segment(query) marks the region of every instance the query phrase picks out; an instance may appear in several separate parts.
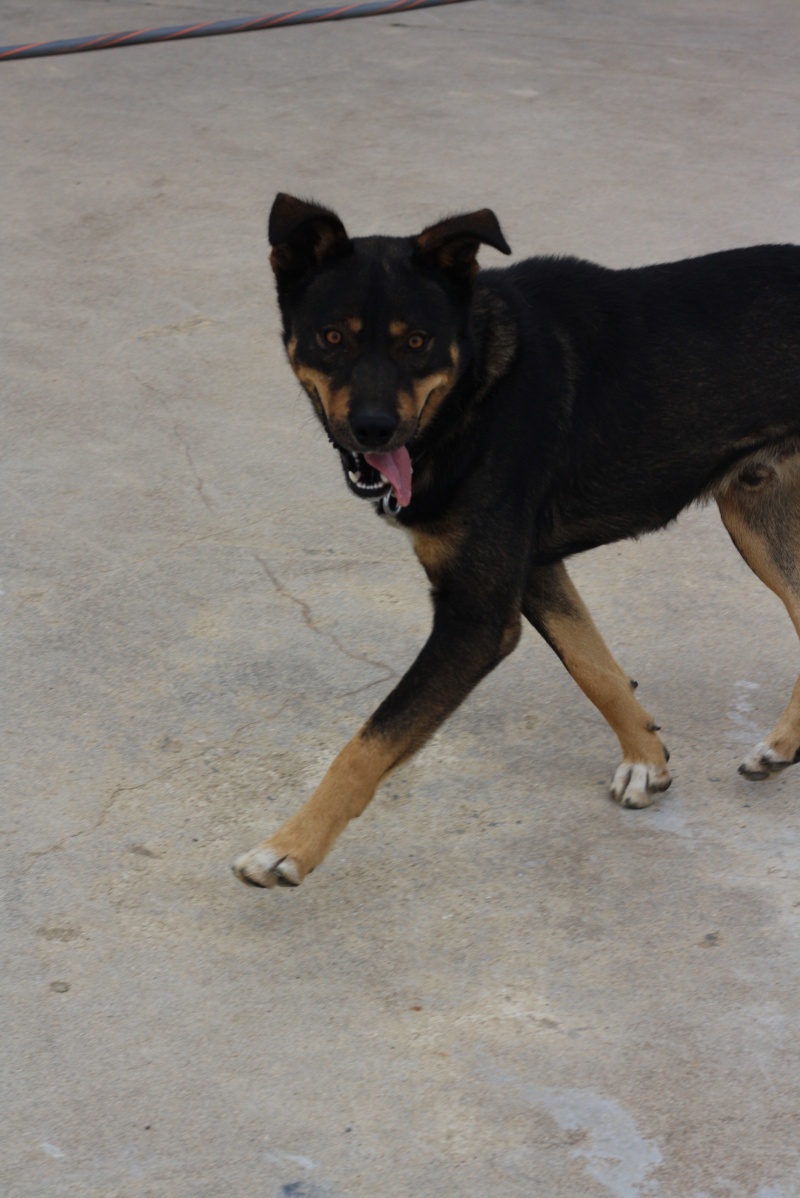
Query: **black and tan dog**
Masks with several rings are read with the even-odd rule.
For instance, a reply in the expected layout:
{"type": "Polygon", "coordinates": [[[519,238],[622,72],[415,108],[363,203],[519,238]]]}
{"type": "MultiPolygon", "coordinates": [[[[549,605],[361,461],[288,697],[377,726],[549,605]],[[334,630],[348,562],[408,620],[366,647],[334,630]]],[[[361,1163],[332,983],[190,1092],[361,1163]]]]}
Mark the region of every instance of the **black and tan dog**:
{"type": "MultiPolygon", "coordinates": [[[[665,265],[615,271],[570,258],[535,258],[501,270],[478,270],[476,254],[481,243],[510,253],[495,216],[489,209],[444,220],[414,237],[349,237],[336,214],[315,204],[279,194],[271,212],[269,233],[288,358],[339,454],[350,491],[373,502],[384,519],[407,530],[432,586],[434,613],[432,634],[406,675],[336,758],[315,793],[266,843],[236,859],[237,877],[256,886],[296,885],[319,864],[349,821],[363,812],[383,778],[418,749],[479,681],[517,645],[523,615],[545,638],[618,736],[623,758],[610,787],[613,797],[626,808],[646,807],[671,781],[657,727],[633,695],[634,684],[613,659],[566,572],[564,560],[572,554],[663,527],[696,499],[714,498],[736,548],[762,581],[782,599],[800,634],[800,247],[763,245],[665,265]]],[[[739,769],[747,778],[763,778],[800,759],[800,682],[773,733],[749,753],[739,769]]]]}

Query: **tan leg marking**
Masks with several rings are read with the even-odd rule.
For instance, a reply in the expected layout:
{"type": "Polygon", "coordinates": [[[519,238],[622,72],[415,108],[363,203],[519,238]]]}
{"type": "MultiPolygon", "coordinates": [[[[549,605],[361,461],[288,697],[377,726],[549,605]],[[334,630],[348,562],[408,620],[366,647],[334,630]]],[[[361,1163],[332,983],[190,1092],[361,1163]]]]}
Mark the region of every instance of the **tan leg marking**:
{"type": "MultiPolygon", "coordinates": [[[[746,481],[728,487],[717,499],[721,518],[734,544],[743,558],[760,580],[782,600],[797,632],[800,637],[800,459],[796,458],[779,465],[767,475],[753,476],[752,486],[746,481]]],[[[739,768],[739,772],[753,780],[766,778],[794,763],[800,750],[800,678],[787,706],[771,734],[750,751],[739,768]]]]}
{"type": "Polygon", "coordinates": [[[276,885],[297,885],[321,862],[350,820],[361,815],[372,799],[379,783],[404,756],[404,746],[389,745],[376,735],[366,735],[363,728],[340,752],[331,764],[320,785],[303,806],[266,842],[236,859],[233,868],[240,880],[253,885],[270,888],[276,885]]]}
{"type": "Polygon", "coordinates": [[[459,358],[458,348],[455,343],[450,346],[450,356],[452,367],[415,381],[413,389],[414,401],[416,407],[420,431],[426,427],[437,413],[442,402],[453,388],[458,378],[459,358]]]}
{"type": "Polygon", "coordinates": [[[463,543],[465,533],[458,518],[437,523],[417,526],[411,532],[415,553],[432,584],[436,586],[457,555],[463,543]]]}
{"type": "Polygon", "coordinates": [[[612,796],[625,807],[644,807],[652,804],[654,792],[666,790],[672,781],[666,766],[666,756],[652,717],[636,700],[631,681],[612,656],[595,625],[589,612],[562,564],[549,567],[551,587],[557,588],[558,605],[540,611],[539,618],[547,637],[576,683],[604,717],[618,737],[624,760],[617,770],[611,786],[612,796]]]}

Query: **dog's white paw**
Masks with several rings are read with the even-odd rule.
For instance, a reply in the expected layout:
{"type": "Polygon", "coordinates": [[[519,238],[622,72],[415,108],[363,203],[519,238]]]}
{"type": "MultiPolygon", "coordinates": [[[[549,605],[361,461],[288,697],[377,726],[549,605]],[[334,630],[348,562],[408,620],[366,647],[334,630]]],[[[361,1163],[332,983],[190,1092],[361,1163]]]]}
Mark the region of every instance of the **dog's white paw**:
{"type": "Polygon", "coordinates": [[[766,742],[759,742],[748,754],[739,766],[738,772],[750,780],[763,780],[795,763],[790,759],[786,759],[766,742]]]}
{"type": "Polygon", "coordinates": [[[239,880],[248,885],[263,888],[272,888],[276,886],[298,886],[302,880],[302,874],[296,862],[289,856],[281,856],[267,846],[261,846],[237,857],[232,864],[233,872],[239,880]]]}
{"type": "Polygon", "coordinates": [[[656,793],[666,791],[671,784],[672,778],[667,767],[624,761],[617,770],[612,781],[610,791],[612,798],[624,808],[644,808],[652,805],[656,793]]]}

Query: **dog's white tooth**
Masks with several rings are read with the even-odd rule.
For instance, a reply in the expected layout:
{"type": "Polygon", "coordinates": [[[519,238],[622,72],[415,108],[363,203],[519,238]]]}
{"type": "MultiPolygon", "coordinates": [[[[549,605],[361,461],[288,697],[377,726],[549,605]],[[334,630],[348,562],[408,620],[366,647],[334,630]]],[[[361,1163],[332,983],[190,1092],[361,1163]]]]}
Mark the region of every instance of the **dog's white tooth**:
{"type": "Polygon", "coordinates": [[[358,483],[360,479],[360,472],[353,471],[349,471],[348,476],[353,483],[358,483]]]}
{"type": "Polygon", "coordinates": [[[387,477],[381,473],[380,477],[383,481],[384,484],[389,484],[389,481],[387,477]]]}

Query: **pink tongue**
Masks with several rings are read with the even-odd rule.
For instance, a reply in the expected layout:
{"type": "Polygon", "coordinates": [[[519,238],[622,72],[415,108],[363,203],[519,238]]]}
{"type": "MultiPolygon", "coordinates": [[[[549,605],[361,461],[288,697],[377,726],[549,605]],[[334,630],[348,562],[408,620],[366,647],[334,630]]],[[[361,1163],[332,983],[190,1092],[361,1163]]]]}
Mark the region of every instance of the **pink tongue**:
{"type": "Polygon", "coordinates": [[[410,458],[407,448],[403,447],[387,453],[368,453],[364,455],[366,462],[385,477],[391,484],[398,503],[402,507],[408,506],[411,499],[411,489],[412,467],[410,458]]]}

